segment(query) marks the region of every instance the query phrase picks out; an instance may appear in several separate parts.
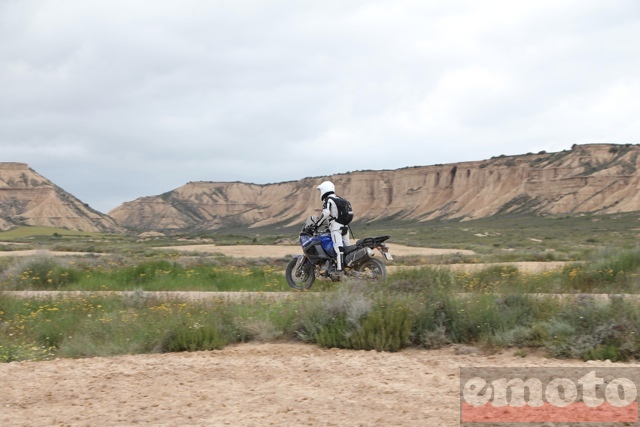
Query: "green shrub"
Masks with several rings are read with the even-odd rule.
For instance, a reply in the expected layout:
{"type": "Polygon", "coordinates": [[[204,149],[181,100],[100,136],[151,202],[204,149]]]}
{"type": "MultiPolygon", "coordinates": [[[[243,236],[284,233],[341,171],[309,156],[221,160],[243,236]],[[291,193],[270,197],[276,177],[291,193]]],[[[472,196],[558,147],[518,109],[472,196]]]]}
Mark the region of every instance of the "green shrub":
{"type": "Polygon", "coordinates": [[[610,360],[613,362],[624,361],[628,360],[627,355],[618,347],[609,343],[604,345],[600,344],[595,348],[587,349],[582,353],[582,358],[585,360],[610,360]]]}
{"type": "Polygon", "coordinates": [[[640,270],[640,249],[631,250],[602,250],[591,256],[593,260],[585,263],[573,264],[563,267],[562,276],[565,288],[586,292],[613,290],[627,292],[638,292],[638,274],[640,270]]]}
{"type": "Polygon", "coordinates": [[[80,279],[81,273],[76,269],[62,265],[52,258],[45,257],[27,260],[25,265],[19,266],[18,270],[10,279],[10,287],[17,289],[54,290],[64,288],[71,284],[76,283],[80,279]]]}
{"type": "Polygon", "coordinates": [[[392,279],[389,284],[392,291],[425,293],[426,292],[438,292],[443,290],[452,289],[455,285],[455,278],[453,272],[448,268],[431,267],[426,266],[414,269],[407,269],[401,270],[393,274],[392,279]]]}
{"type": "Polygon", "coordinates": [[[113,274],[115,279],[118,283],[128,285],[142,285],[150,283],[160,278],[165,278],[174,279],[184,273],[184,268],[181,264],[174,262],[170,262],[166,260],[160,260],[158,261],[149,261],[130,266],[117,270],[113,274]]]}
{"type": "Polygon", "coordinates": [[[585,360],[605,358],[618,361],[640,356],[640,343],[638,337],[640,333],[640,321],[637,302],[615,297],[608,301],[600,301],[588,296],[581,296],[573,301],[567,301],[553,318],[544,324],[547,334],[544,345],[553,357],[580,358],[585,360]]]}
{"type": "Polygon", "coordinates": [[[51,349],[27,343],[22,343],[4,342],[0,341],[0,363],[6,363],[18,361],[23,361],[28,360],[33,361],[52,360],[55,356],[55,352],[51,349]]]}
{"type": "Polygon", "coordinates": [[[492,341],[493,345],[500,347],[539,347],[543,345],[543,340],[545,335],[539,327],[528,325],[526,326],[520,325],[512,328],[496,331],[492,341]]]}
{"type": "Polygon", "coordinates": [[[333,292],[329,292],[324,298],[310,301],[305,308],[296,335],[305,341],[312,342],[324,347],[329,347],[384,351],[398,351],[409,343],[412,324],[412,314],[403,300],[378,288],[355,284],[344,286],[333,292]]]}
{"type": "Polygon", "coordinates": [[[321,346],[362,350],[397,351],[405,347],[408,342],[412,324],[410,313],[402,306],[396,303],[385,301],[380,301],[366,314],[357,321],[349,320],[345,314],[338,314],[323,325],[319,325],[312,337],[313,341],[321,346]]]}
{"type": "Polygon", "coordinates": [[[177,325],[167,333],[159,344],[158,350],[162,352],[202,351],[203,350],[218,350],[223,348],[228,343],[226,338],[217,325],[200,325],[196,323],[189,325],[177,325]]]}

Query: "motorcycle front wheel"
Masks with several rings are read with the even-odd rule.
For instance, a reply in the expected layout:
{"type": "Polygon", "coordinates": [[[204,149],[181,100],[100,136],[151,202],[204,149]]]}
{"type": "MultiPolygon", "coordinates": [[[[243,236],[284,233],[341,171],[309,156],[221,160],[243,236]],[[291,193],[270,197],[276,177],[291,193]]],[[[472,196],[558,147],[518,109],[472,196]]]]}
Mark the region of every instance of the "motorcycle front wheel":
{"type": "Polygon", "coordinates": [[[297,290],[307,290],[313,285],[315,278],[313,265],[307,260],[295,272],[294,270],[298,261],[298,257],[294,258],[288,263],[285,274],[286,280],[290,287],[297,290]]]}
{"type": "Polygon", "coordinates": [[[387,276],[387,272],[386,265],[380,260],[376,258],[370,258],[356,266],[355,271],[359,272],[367,279],[376,281],[380,280],[385,280],[387,276]]]}

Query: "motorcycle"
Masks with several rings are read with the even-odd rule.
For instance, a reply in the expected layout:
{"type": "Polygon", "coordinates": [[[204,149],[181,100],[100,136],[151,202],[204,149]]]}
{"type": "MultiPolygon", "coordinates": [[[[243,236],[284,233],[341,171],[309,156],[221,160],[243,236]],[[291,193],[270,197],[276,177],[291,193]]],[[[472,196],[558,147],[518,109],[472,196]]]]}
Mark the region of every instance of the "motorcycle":
{"type": "Polygon", "coordinates": [[[299,235],[299,241],[304,254],[296,256],[288,263],[285,274],[288,285],[292,288],[298,290],[306,290],[311,288],[316,278],[321,280],[340,281],[343,277],[370,280],[384,280],[387,276],[386,264],[375,256],[374,248],[378,250],[387,261],[393,259],[388,247],[383,243],[391,236],[369,237],[358,240],[355,245],[351,245],[344,248],[344,265],[342,274],[337,271],[336,253],[333,247],[333,243],[328,229],[319,231],[315,216],[310,216],[305,222],[299,235]]]}

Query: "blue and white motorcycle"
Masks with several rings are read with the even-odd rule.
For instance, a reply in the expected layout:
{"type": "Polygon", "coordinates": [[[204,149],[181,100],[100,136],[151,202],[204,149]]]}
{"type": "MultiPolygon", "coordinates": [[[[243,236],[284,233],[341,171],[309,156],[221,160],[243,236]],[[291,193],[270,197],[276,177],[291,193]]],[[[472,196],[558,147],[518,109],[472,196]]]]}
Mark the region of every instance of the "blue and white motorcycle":
{"type": "Polygon", "coordinates": [[[298,238],[304,254],[294,257],[288,264],[286,270],[286,279],[289,286],[297,290],[306,290],[311,288],[316,278],[323,280],[339,281],[344,277],[377,281],[386,279],[387,275],[386,264],[380,259],[375,257],[374,249],[378,250],[386,260],[392,260],[392,256],[384,242],[391,236],[369,237],[358,240],[355,245],[345,247],[343,275],[336,270],[336,255],[330,235],[328,230],[319,231],[315,224],[316,220],[315,216],[310,216],[305,223],[298,238]]]}

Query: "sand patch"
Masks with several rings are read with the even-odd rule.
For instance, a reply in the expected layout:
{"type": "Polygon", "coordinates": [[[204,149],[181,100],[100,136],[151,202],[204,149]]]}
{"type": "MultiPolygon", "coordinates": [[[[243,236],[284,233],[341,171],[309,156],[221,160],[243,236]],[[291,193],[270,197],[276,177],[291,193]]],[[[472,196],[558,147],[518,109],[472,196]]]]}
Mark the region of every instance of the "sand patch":
{"type": "MultiPolygon", "coordinates": [[[[511,366],[560,367],[587,366],[584,362],[547,359],[540,356],[515,357],[509,352],[487,356],[454,347],[438,350],[407,349],[397,353],[327,349],[309,345],[291,344],[245,344],[230,346],[220,351],[126,356],[74,360],[62,359],[45,362],[19,362],[0,365],[3,386],[0,390],[0,423],[3,427],[56,425],[91,426],[404,426],[459,426],[459,368],[466,366],[511,366]]],[[[606,362],[596,362],[591,366],[612,366],[606,362]]],[[[636,363],[616,366],[640,366],[636,363]]]]}

